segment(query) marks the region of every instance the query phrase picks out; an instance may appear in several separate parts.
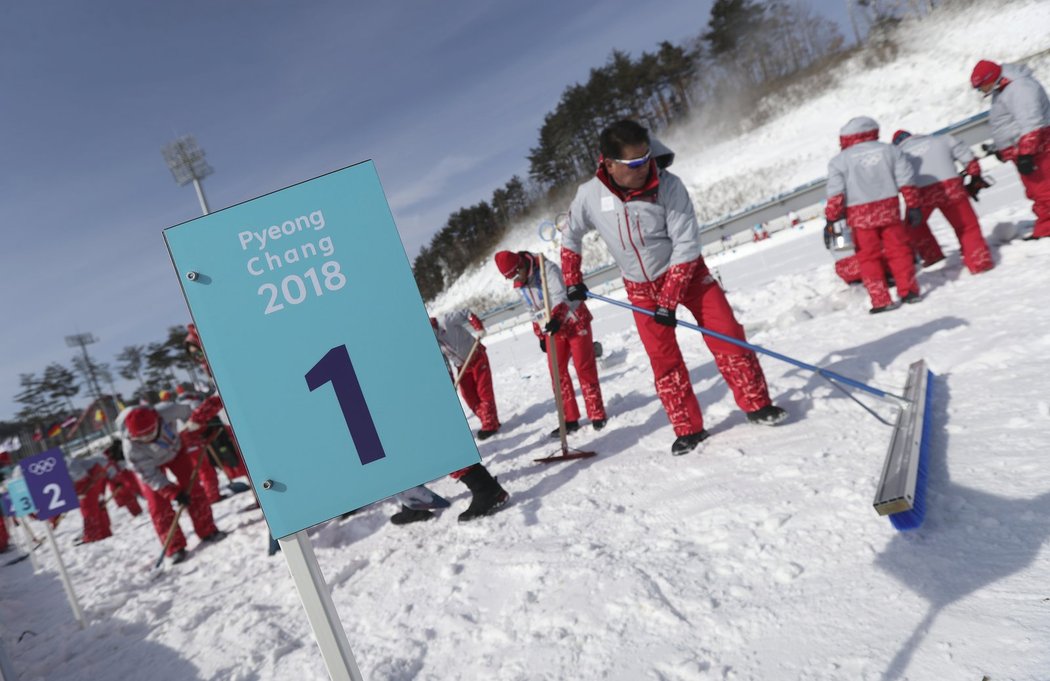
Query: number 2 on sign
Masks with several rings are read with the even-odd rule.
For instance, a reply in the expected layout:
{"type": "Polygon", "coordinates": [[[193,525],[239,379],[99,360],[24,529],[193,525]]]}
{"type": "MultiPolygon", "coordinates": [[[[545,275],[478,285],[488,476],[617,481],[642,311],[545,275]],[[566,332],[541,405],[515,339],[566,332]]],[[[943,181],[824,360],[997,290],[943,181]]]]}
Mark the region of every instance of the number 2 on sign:
{"type": "Polygon", "coordinates": [[[48,508],[50,510],[64,507],[65,503],[61,498],[61,488],[58,484],[50,483],[43,488],[43,492],[52,496],[48,508]]]}
{"type": "Polygon", "coordinates": [[[362,465],[384,458],[385,454],[355,371],[345,344],[331,349],[305,376],[308,387],[311,392],[325,384],[331,382],[344,418],[362,465]]]}

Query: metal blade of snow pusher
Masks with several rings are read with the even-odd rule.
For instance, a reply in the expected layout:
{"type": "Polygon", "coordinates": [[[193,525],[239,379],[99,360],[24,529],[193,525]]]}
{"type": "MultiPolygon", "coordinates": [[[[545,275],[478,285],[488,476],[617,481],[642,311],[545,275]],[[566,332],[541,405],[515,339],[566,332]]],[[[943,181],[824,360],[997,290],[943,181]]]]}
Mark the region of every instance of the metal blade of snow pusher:
{"type": "Polygon", "coordinates": [[[924,447],[928,446],[925,435],[929,431],[923,426],[927,418],[927,399],[932,375],[927,368],[924,360],[919,360],[910,365],[904,392],[907,405],[902,407],[898,415],[874,501],[874,506],[879,515],[888,515],[911,510],[915,504],[921,455],[924,447]]]}
{"type": "Polygon", "coordinates": [[[596,452],[592,451],[584,451],[569,448],[561,450],[546,457],[534,459],[534,462],[543,463],[551,463],[570,460],[588,458],[596,456],[596,452]]]}

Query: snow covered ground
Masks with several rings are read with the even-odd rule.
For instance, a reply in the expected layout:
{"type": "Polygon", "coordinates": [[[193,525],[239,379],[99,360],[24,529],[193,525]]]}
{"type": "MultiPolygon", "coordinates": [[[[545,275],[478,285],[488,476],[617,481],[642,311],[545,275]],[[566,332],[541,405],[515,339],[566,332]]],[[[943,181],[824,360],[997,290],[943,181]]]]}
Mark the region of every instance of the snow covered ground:
{"type": "MultiPolygon", "coordinates": [[[[600,453],[593,459],[548,466],[532,463],[557,447],[546,433],[557,424],[544,359],[528,326],[515,326],[487,338],[503,429],[479,447],[485,462],[512,495],[510,505],[491,518],[461,525],[454,519],[470,499],[463,485],[444,478],[431,485],[454,504],[436,520],[399,528],[386,521],[397,507],[387,501],[310,530],[313,543],[362,673],[368,681],[459,680],[892,680],[1043,681],[1050,678],[1048,552],[1050,529],[1050,396],[1050,317],[1046,310],[1050,242],[991,241],[997,268],[975,278],[962,268],[953,234],[938,216],[932,225],[949,258],[918,276],[926,299],[884,315],[870,316],[865,291],[841,284],[821,243],[819,221],[712,259],[752,342],[891,391],[901,389],[909,362],[925,357],[935,374],[929,512],[921,530],[899,534],[871,506],[890,431],[819,377],[772,359],[762,359],[774,397],[791,419],[775,429],[747,425],[696,333],[678,332],[711,438],[690,456],[670,457],[673,434],[654,394],[650,370],[628,312],[593,302],[595,333],[606,349],[599,369],[611,422],[600,434],[585,427],[570,443],[600,453]]],[[[328,678],[282,557],[266,558],[266,527],[247,494],[214,505],[218,526],[233,533],[225,542],[197,550],[190,532],[191,559],[153,579],[147,570],[160,548],[148,520],[114,508],[114,537],[74,548],[80,517],[70,516],[55,531],[90,625],[78,630],[64,597],[52,554],[42,547],[38,572],[28,561],[0,568],[0,639],[22,681],[199,680],[263,681],[328,678]]],[[[788,137],[832,147],[840,119],[868,112],[923,129],[976,112],[964,85],[969,63],[980,56],[1010,58],[1034,51],[1033,37],[1050,34],[1046,3],[1014,2],[990,10],[974,5],[971,24],[949,24],[926,44],[956,51],[921,63],[918,51],[898,82],[918,71],[933,75],[916,86],[922,104],[888,90],[869,93],[856,111],[846,92],[836,106],[808,111],[821,130],[788,128],[788,137]],[[905,116],[936,104],[949,88],[961,98],[927,120],[905,116]],[[951,56],[952,70],[941,77],[933,69],[951,56]]],[[[1012,167],[983,162],[998,182],[976,204],[986,235],[1001,234],[1033,218],[1012,167]]],[[[489,266],[455,291],[511,289],[489,266]]],[[[688,148],[675,166],[694,188],[709,183],[688,161],[688,148]]],[[[505,248],[539,247],[532,228],[508,238],[505,248]]],[[[788,138],[741,142],[777,150],[788,138]]],[[[858,397],[888,415],[891,409],[862,395],[858,397]]],[[[744,161],[722,154],[741,173],[744,161]]]]}
{"type": "MultiPolygon", "coordinates": [[[[528,327],[510,329],[488,338],[503,429],[480,447],[485,462],[511,493],[511,504],[495,516],[461,526],[455,518],[470,498],[463,485],[443,478],[432,485],[454,505],[434,521],[398,528],[386,521],[397,506],[387,501],[311,530],[313,542],[362,672],[370,681],[588,679],[881,681],[943,679],[1041,681],[1048,679],[1050,472],[1044,461],[1050,446],[1050,318],[1045,308],[1050,240],[993,244],[997,268],[974,278],[962,269],[954,240],[942,220],[935,227],[948,260],[919,274],[926,300],[884,315],[869,316],[866,294],[837,280],[815,224],[736,251],[737,261],[721,263],[733,302],[753,342],[889,390],[901,389],[909,362],[925,357],[935,374],[929,515],[920,531],[899,534],[871,506],[890,430],[819,378],[773,359],[762,360],[774,395],[792,417],[776,429],[747,425],[694,332],[678,332],[712,438],[689,456],[670,457],[671,430],[654,395],[649,367],[627,312],[593,302],[596,335],[606,348],[600,371],[611,422],[600,434],[585,426],[570,442],[600,452],[594,459],[546,466],[532,460],[557,448],[546,433],[557,424],[543,358],[528,327]]],[[[153,580],[146,570],[159,548],[148,521],[115,509],[113,538],[73,548],[80,518],[66,518],[56,533],[90,625],[79,631],[63,596],[53,556],[41,549],[39,572],[26,561],[0,569],[0,636],[22,681],[327,679],[283,559],[265,557],[266,527],[246,494],[216,504],[217,523],[232,535],[153,580]]],[[[1032,219],[1011,167],[999,167],[979,206],[986,234],[1032,219]]]]}

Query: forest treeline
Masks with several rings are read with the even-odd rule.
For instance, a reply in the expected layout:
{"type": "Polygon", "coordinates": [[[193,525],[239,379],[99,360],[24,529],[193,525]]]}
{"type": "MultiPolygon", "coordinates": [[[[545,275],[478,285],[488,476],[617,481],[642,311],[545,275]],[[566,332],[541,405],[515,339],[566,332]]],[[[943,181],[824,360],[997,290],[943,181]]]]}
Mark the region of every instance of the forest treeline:
{"type": "MultiPolygon", "coordinates": [[[[42,371],[19,374],[19,392],[13,397],[20,406],[13,422],[0,422],[0,444],[18,434],[23,446],[33,439],[45,446],[62,442],[72,435],[69,427],[60,427],[82,413],[83,409],[74,406],[74,397],[85,397],[93,403],[100,398],[108,400],[112,396],[129,404],[136,404],[142,399],[155,404],[161,390],[174,390],[179,384],[196,383],[202,378],[199,365],[185,350],[186,327],[174,326],[168,329],[166,339],[144,345],[127,345],[115,356],[116,365],[97,361],[86,351],[73,357],[69,366],[57,361],[49,363],[42,371]],[[116,387],[114,374],[134,383],[136,387],[130,395],[121,396],[116,387]]],[[[79,430],[102,427],[100,423],[85,423],[79,430]]]]}
{"type": "MultiPolygon", "coordinates": [[[[514,177],[494,191],[490,200],[455,211],[413,262],[413,273],[424,300],[430,301],[493,248],[511,224],[575,186],[593,173],[597,163],[597,139],[602,128],[623,117],[638,120],[653,131],[660,131],[678,121],[709,111],[718,112],[730,101],[737,108],[757,99],[779,84],[843,52],[844,38],[835,23],[813,13],[804,1],[715,0],[705,29],[682,46],[662,41],[655,50],[635,57],[614,48],[605,64],[590,71],[587,81],[567,86],[554,110],[545,115],[535,146],[529,151],[529,179],[514,177]]],[[[891,6],[869,0],[867,22],[873,28],[895,20],[891,6]]]]}

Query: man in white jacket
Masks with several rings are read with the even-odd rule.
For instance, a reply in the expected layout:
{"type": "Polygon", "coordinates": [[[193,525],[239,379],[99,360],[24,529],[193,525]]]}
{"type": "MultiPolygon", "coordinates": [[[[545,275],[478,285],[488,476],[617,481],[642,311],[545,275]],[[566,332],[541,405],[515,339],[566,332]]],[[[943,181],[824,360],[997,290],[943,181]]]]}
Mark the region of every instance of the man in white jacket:
{"type": "MultiPolygon", "coordinates": [[[[221,403],[217,397],[208,399],[196,411],[183,404],[169,403],[159,409],[143,406],[131,409],[125,416],[122,435],[124,456],[129,467],[139,475],[158,537],[164,542],[175,518],[171,502],[187,507],[196,533],[202,542],[215,542],[224,538],[226,534],[215,526],[211,510],[199,478],[194,476],[196,460],[190,451],[192,437],[192,433],[179,433],[176,425],[180,420],[190,425],[189,431],[199,430],[221,407],[221,403]],[[165,472],[171,472],[178,482],[172,482],[165,472]]],[[[175,534],[165,553],[175,562],[181,562],[185,557],[186,540],[180,529],[176,528],[175,534]]]]}
{"type": "MultiPolygon", "coordinates": [[[[593,229],[599,233],[622,272],[628,299],[636,306],[653,312],[652,316],[635,312],[636,325],[653,369],[656,391],[677,436],[671,454],[680,455],[691,451],[708,436],[676,337],[676,307],[685,306],[703,327],[743,341],[746,337],[724,294],[702,259],[699,228],[691,198],[680,179],[656,163],[647,130],[635,121],[622,120],[606,128],[600,135],[601,158],[595,177],[580,186],[570,208],[569,224],[563,234],[562,267],[569,301],[586,300],[587,291],[582,272],[583,235],[593,229]]],[[[772,404],[764,375],[754,351],[705,335],[706,342],[737,403],[752,423],[774,425],[786,417],[784,410],[772,404]]]]}
{"type": "Polygon", "coordinates": [[[971,75],[971,85],[992,99],[989,117],[996,153],[1000,160],[1014,162],[1019,173],[1027,195],[1033,202],[1033,211],[1037,217],[1031,240],[1050,236],[1050,101],[1044,88],[1033,76],[1031,70],[1022,65],[1010,64],[1002,65],[982,59],[976,65],[971,75]]]}

